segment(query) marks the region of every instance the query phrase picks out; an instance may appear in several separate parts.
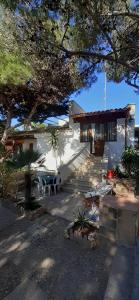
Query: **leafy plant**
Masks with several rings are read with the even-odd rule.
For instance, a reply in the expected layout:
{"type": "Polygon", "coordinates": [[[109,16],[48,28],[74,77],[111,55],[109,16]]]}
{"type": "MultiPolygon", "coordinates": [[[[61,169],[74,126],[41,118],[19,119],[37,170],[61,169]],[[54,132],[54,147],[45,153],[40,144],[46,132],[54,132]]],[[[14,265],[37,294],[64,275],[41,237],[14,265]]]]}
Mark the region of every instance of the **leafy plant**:
{"type": "Polygon", "coordinates": [[[21,152],[15,155],[14,156],[12,160],[8,162],[10,163],[12,167],[16,169],[20,169],[25,168],[29,170],[31,166],[31,163],[35,162],[40,156],[40,155],[38,151],[26,150],[25,151],[21,151],[21,152]]]}
{"type": "Polygon", "coordinates": [[[9,188],[12,181],[14,180],[12,174],[13,176],[13,170],[9,167],[5,161],[4,161],[0,163],[0,192],[1,196],[3,199],[7,198],[7,197],[9,193],[9,188]]]}
{"type": "Polygon", "coordinates": [[[129,176],[130,176],[134,175],[136,167],[136,162],[137,156],[135,151],[133,147],[131,146],[127,147],[126,148],[122,155],[122,160],[123,166],[124,166],[126,171],[128,175],[129,176]]]}
{"type": "Polygon", "coordinates": [[[128,174],[122,171],[121,170],[119,166],[120,165],[117,165],[114,170],[115,173],[118,178],[128,178],[128,174]]]}
{"type": "MultiPolygon", "coordinates": [[[[25,176],[25,208],[28,209],[33,209],[35,206],[36,208],[36,203],[34,203],[35,198],[31,196],[31,189],[32,185],[31,180],[31,163],[35,162],[40,156],[39,152],[37,151],[25,150],[18,154],[16,154],[12,160],[8,162],[9,166],[15,169],[21,169],[25,168],[26,169],[25,176]]],[[[38,208],[38,205],[37,206],[38,208]]]]}
{"type": "Polygon", "coordinates": [[[83,230],[85,228],[90,228],[90,226],[88,218],[86,218],[85,213],[86,212],[81,212],[79,211],[74,224],[74,227],[77,227],[79,230],[83,230]]]}
{"type": "Polygon", "coordinates": [[[58,134],[56,129],[54,128],[52,128],[49,130],[50,134],[50,141],[51,147],[55,150],[53,151],[57,150],[58,144],[58,134]]]}

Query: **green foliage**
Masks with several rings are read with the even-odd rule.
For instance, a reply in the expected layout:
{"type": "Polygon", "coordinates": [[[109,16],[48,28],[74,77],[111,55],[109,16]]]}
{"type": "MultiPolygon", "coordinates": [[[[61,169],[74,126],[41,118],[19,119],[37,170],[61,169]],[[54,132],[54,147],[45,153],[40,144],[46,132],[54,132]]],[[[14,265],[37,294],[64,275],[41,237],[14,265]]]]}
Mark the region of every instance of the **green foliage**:
{"type": "Polygon", "coordinates": [[[126,173],[121,171],[120,167],[117,165],[114,170],[115,173],[118,178],[128,178],[128,175],[126,171],[126,173]]]}
{"type": "Polygon", "coordinates": [[[99,0],[77,1],[79,0],[57,1],[47,0],[43,1],[21,0],[0,0],[2,6],[0,16],[0,80],[3,86],[0,92],[0,100],[3,104],[2,109],[0,106],[0,112],[6,120],[7,107],[10,107],[14,118],[24,123],[38,100],[38,105],[35,109],[29,121],[42,122],[54,114],[59,115],[67,113],[67,101],[72,93],[79,90],[84,87],[88,87],[97,80],[97,73],[104,71],[105,66],[104,62],[107,61],[107,74],[108,80],[113,80],[117,82],[124,80],[129,84],[134,84],[135,87],[139,82],[139,58],[138,54],[139,34],[138,28],[139,24],[139,7],[136,2],[131,6],[131,1],[125,0],[99,0]],[[19,87],[19,90],[15,89],[15,85],[19,87]],[[23,85],[20,93],[21,88],[18,84],[23,85]],[[30,89],[26,88],[30,83],[30,89]]]}
{"type": "Polygon", "coordinates": [[[14,155],[13,159],[9,161],[9,166],[13,167],[15,169],[21,169],[25,167],[26,166],[30,167],[31,163],[35,162],[40,156],[39,152],[38,151],[24,150],[26,151],[21,151],[21,152],[15,155],[14,155]]]}
{"type": "Polygon", "coordinates": [[[4,157],[6,153],[5,148],[0,142],[0,159],[4,157]]]}
{"type": "Polygon", "coordinates": [[[0,7],[0,85],[3,84],[25,84],[32,76],[32,69],[27,57],[25,58],[21,49],[18,44],[17,40],[16,39],[16,32],[17,28],[15,23],[15,19],[9,11],[4,10],[4,8],[0,7]]]}
{"type": "Polygon", "coordinates": [[[58,133],[56,129],[55,128],[51,128],[49,129],[50,137],[50,144],[52,148],[54,151],[57,150],[58,144],[58,133]]]}
{"type": "Polygon", "coordinates": [[[12,160],[8,162],[8,164],[11,168],[16,169],[22,169],[25,167],[26,170],[25,175],[25,199],[24,208],[26,209],[33,210],[39,207],[40,207],[36,201],[35,203],[35,199],[31,194],[32,185],[31,180],[31,174],[30,169],[31,163],[35,162],[40,156],[39,152],[37,151],[36,151],[27,150],[23,151],[18,154],[16,154],[12,160]]]}
{"type": "Polygon", "coordinates": [[[122,162],[129,177],[130,176],[135,176],[136,172],[138,172],[139,168],[139,157],[136,152],[134,148],[131,146],[127,147],[126,148],[122,155],[122,162]]]}
{"type": "Polygon", "coordinates": [[[7,198],[9,191],[9,187],[12,181],[14,180],[13,175],[13,171],[11,167],[9,166],[8,165],[6,161],[4,161],[0,163],[0,192],[1,196],[3,199],[7,198]]]}
{"type": "Polygon", "coordinates": [[[76,217],[74,225],[76,227],[80,230],[84,229],[85,228],[90,228],[89,220],[85,217],[85,212],[81,212],[79,211],[77,216],[76,217]]]}
{"type": "Polygon", "coordinates": [[[39,123],[31,122],[31,125],[32,129],[46,129],[47,127],[47,125],[43,123],[39,123]]]}
{"type": "Polygon", "coordinates": [[[30,79],[32,75],[31,73],[31,69],[28,63],[25,62],[21,56],[17,56],[17,54],[6,52],[0,51],[0,84],[13,84],[17,85],[20,84],[24,84],[30,79]]]}

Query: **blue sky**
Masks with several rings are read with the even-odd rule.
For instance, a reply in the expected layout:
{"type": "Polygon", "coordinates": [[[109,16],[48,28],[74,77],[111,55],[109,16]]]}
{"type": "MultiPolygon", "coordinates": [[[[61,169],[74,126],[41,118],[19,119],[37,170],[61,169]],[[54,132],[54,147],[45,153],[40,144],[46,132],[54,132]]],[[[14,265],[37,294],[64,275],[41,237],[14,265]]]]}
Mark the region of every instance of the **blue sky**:
{"type": "MultiPolygon", "coordinates": [[[[135,94],[135,89],[129,86],[123,82],[118,84],[116,83],[111,82],[107,82],[107,109],[116,108],[120,108],[124,107],[128,104],[131,103],[135,103],[136,105],[136,117],[135,115],[136,120],[136,124],[139,124],[139,95],[135,94]]],[[[96,83],[93,84],[91,88],[87,89],[83,89],[79,94],[72,94],[71,99],[76,101],[85,111],[90,112],[88,111],[104,110],[104,74],[100,74],[96,83]]],[[[58,120],[54,118],[49,118],[49,122],[46,123],[55,124],[58,120]],[[50,120],[54,121],[54,123],[50,123],[52,122],[50,120]]],[[[16,122],[15,119],[14,121],[13,119],[13,126],[16,122]]]]}
{"type": "MultiPolygon", "coordinates": [[[[139,95],[135,94],[135,89],[129,86],[123,82],[118,84],[116,83],[111,82],[107,82],[107,109],[116,108],[120,108],[125,106],[129,103],[135,103],[136,105],[136,124],[139,124],[139,95]]],[[[80,94],[77,95],[75,94],[72,95],[71,99],[75,100],[82,107],[86,110],[84,111],[104,110],[104,74],[100,74],[96,83],[93,84],[91,88],[82,90],[80,94]]]]}

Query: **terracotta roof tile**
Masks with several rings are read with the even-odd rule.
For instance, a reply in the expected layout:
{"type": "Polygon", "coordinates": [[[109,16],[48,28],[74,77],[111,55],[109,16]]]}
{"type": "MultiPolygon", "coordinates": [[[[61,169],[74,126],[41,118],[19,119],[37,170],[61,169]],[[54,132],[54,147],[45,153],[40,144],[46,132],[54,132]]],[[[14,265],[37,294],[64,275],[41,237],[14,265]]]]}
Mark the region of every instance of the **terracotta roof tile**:
{"type": "Polygon", "coordinates": [[[87,122],[87,118],[89,121],[89,119],[95,121],[100,121],[100,117],[102,117],[103,121],[107,121],[107,116],[108,118],[108,119],[117,118],[122,118],[126,117],[131,108],[128,107],[123,107],[125,108],[114,109],[99,111],[90,112],[77,114],[73,114],[72,116],[75,122],[80,121],[86,120],[87,122]]]}
{"type": "Polygon", "coordinates": [[[123,112],[127,112],[131,109],[129,107],[125,107],[123,108],[106,110],[98,111],[83,113],[78,114],[74,114],[72,115],[73,119],[75,117],[90,116],[103,114],[114,113],[123,112]]]}

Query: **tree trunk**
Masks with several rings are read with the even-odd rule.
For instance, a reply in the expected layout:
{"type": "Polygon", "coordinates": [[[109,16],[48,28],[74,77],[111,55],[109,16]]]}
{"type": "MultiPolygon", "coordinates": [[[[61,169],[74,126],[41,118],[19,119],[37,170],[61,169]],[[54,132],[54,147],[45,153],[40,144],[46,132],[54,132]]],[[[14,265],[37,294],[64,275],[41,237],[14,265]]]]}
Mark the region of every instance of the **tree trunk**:
{"type": "Polygon", "coordinates": [[[5,145],[8,137],[8,132],[11,126],[11,122],[12,118],[11,111],[8,111],[7,113],[7,117],[5,129],[3,133],[1,141],[2,145],[5,145]]]}
{"type": "Polygon", "coordinates": [[[31,206],[31,174],[29,170],[25,173],[25,204],[26,208],[30,208],[31,206]]]}

